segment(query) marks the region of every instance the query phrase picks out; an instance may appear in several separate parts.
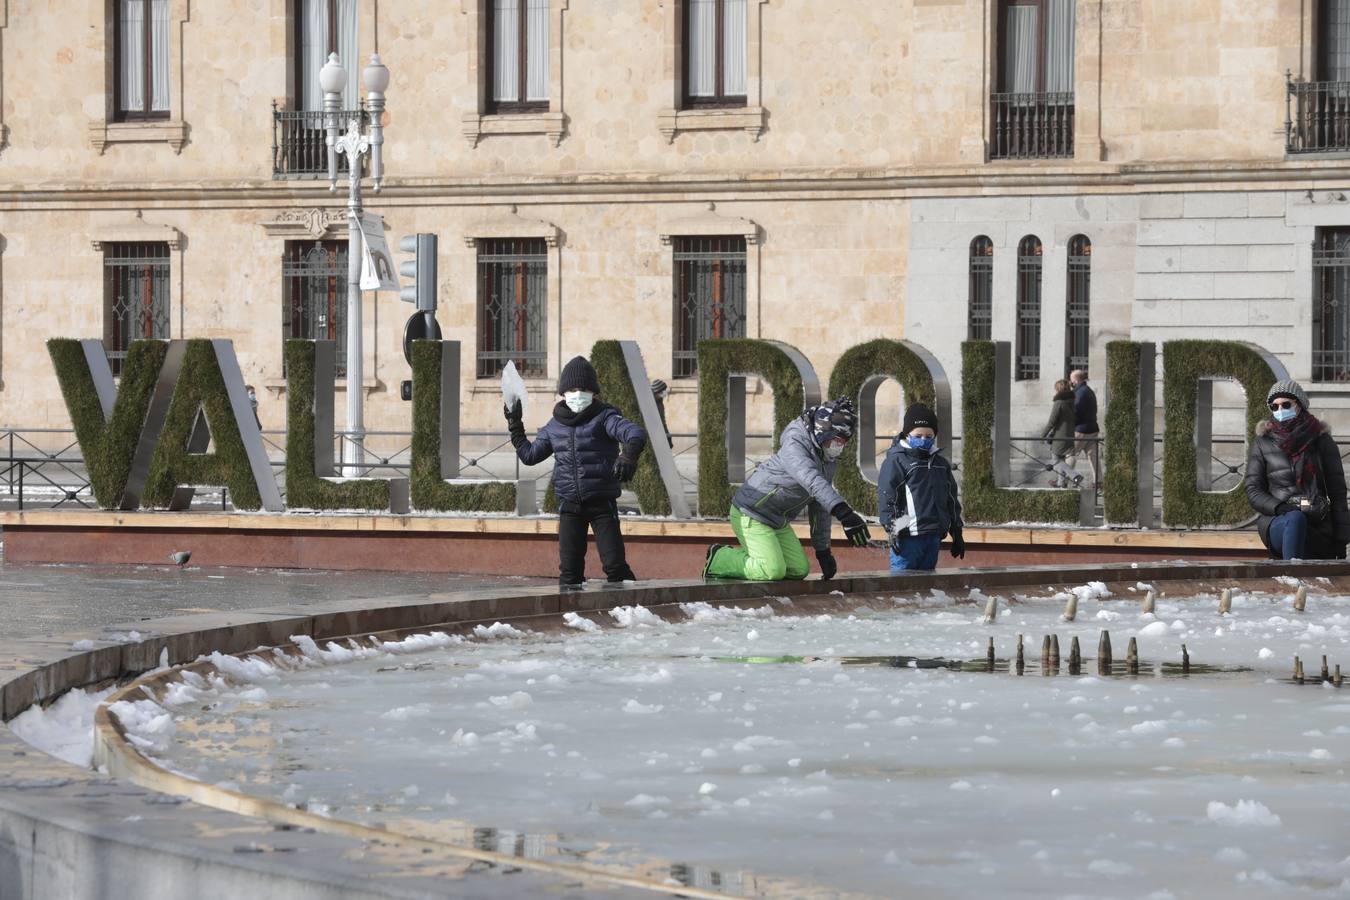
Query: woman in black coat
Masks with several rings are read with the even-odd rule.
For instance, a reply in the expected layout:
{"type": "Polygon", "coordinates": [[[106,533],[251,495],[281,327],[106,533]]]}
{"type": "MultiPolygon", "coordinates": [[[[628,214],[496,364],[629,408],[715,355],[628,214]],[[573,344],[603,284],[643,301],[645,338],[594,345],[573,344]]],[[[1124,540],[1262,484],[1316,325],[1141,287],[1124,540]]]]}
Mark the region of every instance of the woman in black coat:
{"type": "Polygon", "coordinates": [[[1258,423],[1250,451],[1245,478],[1245,492],[1252,507],[1259,514],[1258,527],[1263,542],[1276,559],[1316,559],[1345,558],[1350,534],[1350,511],[1347,507],[1346,481],[1338,447],[1323,423],[1308,411],[1307,395],[1296,381],[1288,379],[1274,383],[1266,399],[1273,416],[1258,423]]]}

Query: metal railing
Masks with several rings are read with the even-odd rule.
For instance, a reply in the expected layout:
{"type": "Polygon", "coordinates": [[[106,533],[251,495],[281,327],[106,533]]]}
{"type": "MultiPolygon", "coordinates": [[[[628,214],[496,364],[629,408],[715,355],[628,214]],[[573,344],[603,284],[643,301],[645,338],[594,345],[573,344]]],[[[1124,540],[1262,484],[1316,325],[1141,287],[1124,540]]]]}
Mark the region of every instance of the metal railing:
{"type": "MultiPolygon", "coordinates": [[[[35,429],[0,428],[0,509],[97,508],[84,463],[71,429],[35,429]]],[[[505,482],[533,479],[541,502],[553,471],[550,463],[527,469],[520,464],[505,431],[467,430],[461,432],[460,477],[505,482]]],[[[1007,488],[1052,488],[1054,454],[1042,436],[1012,436],[1007,488]]],[[[372,431],[365,434],[365,462],[357,477],[408,477],[411,466],[411,435],[403,431],[372,431]]],[[[1198,467],[1197,486],[1200,490],[1226,491],[1240,484],[1245,473],[1246,441],[1240,437],[1216,437],[1211,440],[1209,465],[1198,467]]],[[[673,432],[673,452],[686,499],[699,516],[722,517],[726,510],[697,510],[697,478],[698,434],[673,432]]],[[[264,431],[263,442],[284,497],[285,431],[264,431]]],[[[192,505],[195,511],[233,510],[228,491],[222,488],[199,489],[192,505]]],[[[747,474],[774,451],[769,433],[747,434],[747,474]]],[[[959,485],[963,480],[960,436],[952,435],[943,439],[943,452],[951,462],[959,485]]],[[[1155,436],[1154,499],[1155,515],[1161,508],[1162,478],[1162,436],[1155,436]]],[[[1100,485],[1089,477],[1090,468],[1080,456],[1075,469],[1084,476],[1083,491],[1093,490],[1094,502],[1099,502],[1100,485]]],[[[876,456],[879,464],[893,438],[886,434],[876,439],[876,456]]],[[[340,458],[342,443],[351,439],[347,433],[335,433],[335,459],[340,458]]],[[[1343,447],[1342,459],[1350,465],[1350,447],[1343,447]]],[[[1104,463],[1104,454],[1099,452],[1099,467],[1104,463]]]]}
{"type": "MultiPolygon", "coordinates": [[[[327,178],[326,112],[322,111],[280,109],[273,100],[273,138],[272,149],[274,178],[327,178]]],[[[368,123],[368,111],[363,107],[357,110],[342,110],[337,113],[344,132],[349,119],[358,118],[363,130],[368,123]]],[[[344,173],[349,169],[346,154],[340,154],[338,158],[339,171],[344,173]]]]}
{"type": "Polygon", "coordinates": [[[991,95],[992,119],[990,158],[997,159],[1073,158],[1074,150],[1074,92],[1036,92],[1032,93],[995,93],[991,95]]]}
{"type": "Polygon", "coordinates": [[[1286,123],[1286,153],[1291,154],[1339,152],[1350,151],[1350,82],[1308,81],[1295,80],[1287,70],[1286,123]]]}

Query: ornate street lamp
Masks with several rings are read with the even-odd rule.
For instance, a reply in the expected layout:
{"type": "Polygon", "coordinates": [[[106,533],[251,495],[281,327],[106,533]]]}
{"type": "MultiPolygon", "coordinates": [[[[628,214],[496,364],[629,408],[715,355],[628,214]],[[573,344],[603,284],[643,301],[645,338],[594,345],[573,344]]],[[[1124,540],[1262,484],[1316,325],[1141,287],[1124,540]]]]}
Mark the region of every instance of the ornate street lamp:
{"type": "Polygon", "coordinates": [[[370,124],[368,135],[363,133],[360,117],[350,118],[345,124],[339,121],[343,90],[347,83],[347,74],[334,52],[318,74],[324,94],[330,191],[337,192],[338,154],[346,154],[348,167],[348,268],[346,369],[347,403],[346,439],[343,443],[341,456],[345,475],[352,478],[361,475],[364,462],[362,296],[360,285],[362,256],[361,215],[362,155],[369,153],[373,191],[380,192],[383,173],[382,151],[383,135],[381,119],[385,106],[384,92],[390,80],[389,70],[380,61],[378,54],[373,54],[362,73],[366,90],[370,124]]]}

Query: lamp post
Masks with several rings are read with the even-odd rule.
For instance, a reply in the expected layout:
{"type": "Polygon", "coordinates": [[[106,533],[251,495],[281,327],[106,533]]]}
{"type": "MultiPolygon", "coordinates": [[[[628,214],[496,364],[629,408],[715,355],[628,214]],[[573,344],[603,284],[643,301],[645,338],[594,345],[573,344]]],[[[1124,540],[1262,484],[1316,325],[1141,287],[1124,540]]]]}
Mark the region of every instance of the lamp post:
{"type": "Polygon", "coordinates": [[[389,82],[389,71],[380,61],[378,54],[373,54],[363,72],[370,116],[369,134],[363,134],[359,116],[348,119],[345,134],[338,119],[348,75],[334,52],[318,74],[324,94],[327,154],[330,191],[337,192],[338,154],[346,154],[348,166],[348,278],[346,334],[347,438],[343,443],[341,455],[344,476],[358,477],[364,464],[362,297],[360,283],[362,256],[361,216],[363,211],[361,198],[362,156],[369,152],[373,192],[380,192],[383,173],[382,152],[383,136],[381,120],[385,104],[384,92],[389,82]]]}

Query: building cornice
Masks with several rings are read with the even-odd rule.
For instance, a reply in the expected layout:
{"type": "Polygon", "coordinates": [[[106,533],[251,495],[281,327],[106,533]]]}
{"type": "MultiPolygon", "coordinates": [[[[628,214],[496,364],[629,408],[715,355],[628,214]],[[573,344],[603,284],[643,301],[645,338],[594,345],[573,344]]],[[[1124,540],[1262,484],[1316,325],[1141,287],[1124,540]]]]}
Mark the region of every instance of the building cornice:
{"type": "MultiPolygon", "coordinates": [[[[1106,164],[985,165],[896,169],[747,170],[733,173],[595,173],[558,176],[498,176],[454,178],[388,178],[380,196],[383,203],[461,202],[465,205],[487,202],[539,202],[541,198],[662,198],[685,200],[705,195],[715,198],[769,194],[829,197],[869,194],[884,198],[1001,193],[1148,193],[1162,188],[1207,190],[1262,189],[1304,189],[1320,183],[1350,181],[1350,158],[1311,161],[1106,164]]],[[[40,186],[0,183],[0,208],[16,209],[77,204],[164,204],[197,206],[324,205],[332,201],[326,184],[260,180],[149,182],[45,182],[40,186]]]]}

